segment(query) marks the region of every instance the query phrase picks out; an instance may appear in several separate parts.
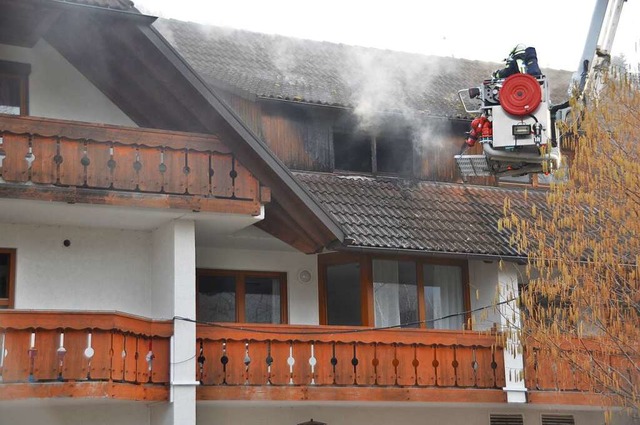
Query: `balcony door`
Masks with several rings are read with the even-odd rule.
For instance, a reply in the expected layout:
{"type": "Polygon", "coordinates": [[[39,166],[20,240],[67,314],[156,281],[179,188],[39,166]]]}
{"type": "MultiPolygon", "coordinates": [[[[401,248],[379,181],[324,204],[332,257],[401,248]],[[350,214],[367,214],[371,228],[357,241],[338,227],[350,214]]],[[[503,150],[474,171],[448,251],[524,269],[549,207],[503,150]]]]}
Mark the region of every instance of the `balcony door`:
{"type": "Polygon", "coordinates": [[[430,259],[426,260],[407,257],[356,255],[334,253],[319,256],[319,277],[320,323],[330,325],[418,328],[460,330],[468,328],[469,310],[468,268],[465,261],[438,260],[430,259]]]}

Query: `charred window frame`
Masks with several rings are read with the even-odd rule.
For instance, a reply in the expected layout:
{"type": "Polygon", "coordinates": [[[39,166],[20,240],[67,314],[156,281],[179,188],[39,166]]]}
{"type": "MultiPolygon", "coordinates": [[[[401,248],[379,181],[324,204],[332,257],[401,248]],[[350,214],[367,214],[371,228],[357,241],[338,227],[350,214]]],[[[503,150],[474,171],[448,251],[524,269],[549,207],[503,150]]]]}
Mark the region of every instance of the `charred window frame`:
{"type": "MultiPolygon", "coordinates": [[[[429,302],[432,298],[434,288],[438,287],[438,283],[430,280],[429,269],[442,266],[459,269],[461,290],[459,302],[461,328],[470,329],[470,299],[468,262],[449,259],[419,259],[409,256],[397,256],[339,253],[318,255],[319,285],[319,301],[320,325],[376,326],[376,295],[374,261],[390,261],[416,268],[414,273],[417,308],[417,322],[401,323],[402,327],[454,329],[445,327],[438,327],[433,320],[441,317],[428,309],[429,302]],[[344,289],[348,285],[346,296],[343,292],[339,298],[332,294],[332,287],[344,289]],[[340,311],[342,322],[338,323],[334,318],[329,317],[332,310],[340,311]],[[334,300],[345,305],[330,306],[332,295],[334,300]],[[334,273],[340,276],[335,282],[331,282],[334,273]]],[[[414,284],[406,282],[397,282],[404,284],[414,284]]]]}
{"type": "Polygon", "coordinates": [[[338,170],[370,173],[374,171],[372,158],[374,150],[372,149],[370,135],[340,131],[334,131],[333,136],[334,160],[334,169],[338,170]]]}
{"type": "Polygon", "coordinates": [[[286,272],[245,271],[212,269],[196,269],[196,316],[198,320],[210,322],[264,323],[281,324],[288,324],[287,289],[286,272]],[[270,310],[270,311],[260,317],[254,302],[252,306],[251,295],[259,295],[262,293],[271,298],[270,302],[260,304],[270,310]],[[212,307],[215,311],[206,311],[207,307],[212,307]],[[209,301],[204,297],[210,296],[209,301]],[[272,288],[268,287],[270,281],[272,288]],[[210,305],[214,303],[219,305],[210,305]]]}
{"type": "Polygon", "coordinates": [[[333,134],[334,170],[379,174],[409,176],[413,174],[413,149],[411,138],[404,134],[390,134],[372,135],[364,133],[350,132],[348,130],[336,129],[333,134]]]}
{"type": "Polygon", "coordinates": [[[31,69],[31,65],[27,64],[0,60],[0,113],[15,115],[29,115],[28,100],[28,80],[31,69]]]}
{"type": "Polygon", "coordinates": [[[16,250],[14,249],[0,248],[0,309],[12,309],[14,305],[15,278],[16,266],[16,250]]]}

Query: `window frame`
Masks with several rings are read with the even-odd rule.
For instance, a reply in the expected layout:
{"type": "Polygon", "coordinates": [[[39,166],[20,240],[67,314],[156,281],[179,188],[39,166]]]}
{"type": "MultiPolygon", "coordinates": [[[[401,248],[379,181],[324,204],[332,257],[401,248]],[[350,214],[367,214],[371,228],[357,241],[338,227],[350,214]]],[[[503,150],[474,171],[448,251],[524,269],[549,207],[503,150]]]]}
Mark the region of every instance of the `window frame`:
{"type": "Polygon", "coordinates": [[[0,309],[13,309],[15,300],[15,286],[16,264],[16,249],[10,248],[0,248],[0,254],[9,254],[9,270],[8,293],[8,298],[0,298],[0,309]]]}
{"type": "Polygon", "coordinates": [[[346,173],[367,174],[371,175],[409,177],[415,175],[415,163],[416,159],[413,142],[409,136],[392,132],[390,133],[375,134],[359,131],[351,131],[341,128],[334,128],[332,132],[331,147],[333,156],[331,165],[334,172],[346,173]],[[345,137],[351,137],[366,140],[369,150],[369,165],[368,170],[358,170],[341,168],[336,165],[336,156],[335,139],[337,133],[345,137]],[[405,154],[404,165],[409,165],[408,170],[402,171],[405,167],[399,166],[399,171],[381,171],[379,166],[383,162],[378,158],[379,150],[378,140],[386,141],[381,146],[386,146],[393,143],[388,142],[393,139],[403,140],[403,143],[408,143],[409,148],[405,154]]]}
{"type": "Polygon", "coordinates": [[[462,275],[463,307],[465,312],[464,323],[464,330],[471,330],[470,295],[469,272],[468,261],[464,260],[437,258],[422,258],[408,255],[404,256],[377,254],[359,254],[337,252],[318,255],[318,288],[319,310],[319,321],[321,325],[327,325],[328,321],[327,300],[327,266],[351,263],[358,263],[360,267],[361,315],[362,327],[375,327],[374,291],[373,286],[373,259],[385,260],[406,261],[414,262],[416,269],[416,279],[418,303],[418,318],[421,323],[417,329],[439,331],[435,329],[427,329],[426,319],[424,265],[427,264],[457,266],[461,268],[462,275]]]}
{"type": "Polygon", "coordinates": [[[29,115],[29,77],[31,70],[31,64],[1,60],[0,61],[0,78],[18,79],[20,87],[20,116],[25,116],[29,115]]]}
{"type": "Polygon", "coordinates": [[[225,322],[228,323],[249,323],[245,321],[246,316],[245,307],[245,279],[248,277],[279,279],[280,283],[280,324],[288,324],[287,282],[287,272],[279,272],[244,270],[216,269],[196,268],[196,319],[198,316],[197,306],[199,305],[199,292],[200,278],[203,276],[230,276],[235,278],[235,322],[225,322]]]}

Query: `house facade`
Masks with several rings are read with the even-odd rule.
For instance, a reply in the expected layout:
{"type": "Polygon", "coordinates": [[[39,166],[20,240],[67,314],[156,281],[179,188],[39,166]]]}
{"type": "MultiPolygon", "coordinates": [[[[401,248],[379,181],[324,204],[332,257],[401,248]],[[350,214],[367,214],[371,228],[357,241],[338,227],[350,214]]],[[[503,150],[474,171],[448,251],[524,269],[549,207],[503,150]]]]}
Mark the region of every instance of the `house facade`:
{"type": "Polygon", "coordinates": [[[453,60],[429,69],[430,60],[400,54],[232,32],[141,15],[128,0],[2,0],[0,8],[0,424],[108,424],[298,424],[312,419],[330,424],[371,423],[575,424],[602,424],[603,414],[598,397],[583,390],[579,374],[540,351],[503,336],[518,315],[516,304],[525,259],[496,227],[506,197],[522,211],[544,203],[544,191],[528,191],[487,180],[461,183],[451,159],[469,118],[457,109],[451,85],[471,85],[493,65],[453,60]],[[414,63],[397,79],[395,63],[414,63]],[[389,78],[411,84],[388,84],[389,78]]]}

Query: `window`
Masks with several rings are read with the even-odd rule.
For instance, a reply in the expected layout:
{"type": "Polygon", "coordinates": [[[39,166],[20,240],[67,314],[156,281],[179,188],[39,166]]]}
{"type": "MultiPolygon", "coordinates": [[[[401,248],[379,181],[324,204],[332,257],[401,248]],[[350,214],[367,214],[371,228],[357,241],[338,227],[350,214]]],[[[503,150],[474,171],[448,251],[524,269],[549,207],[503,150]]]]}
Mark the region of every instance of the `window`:
{"type": "Polygon", "coordinates": [[[198,269],[197,274],[197,320],[212,322],[270,323],[279,324],[287,323],[286,288],[286,274],[275,272],[233,271],[225,270],[210,270],[198,269]]]}
{"type": "Polygon", "coordinates": [[[353,255],[341,253],[319,255],[320,301],[320,319],[322,324],[335,325],[388,327],[419,327],[435,329],[463,329],[469,317],[468,272],[466,262],[449,261],[440,263],[429,260],[417,260],[409,258],[375,257],[368,255],[353,255]]]}
{"type": "Polygon", "coordinates": [[[350,262],[352,263],[328,265],[326,271],[326,296],[327,324],[332,325],[361,325],[362,321],[360,281],[360,265],[356,262],[350,262]]]}
{"type": "Polygon", "coordinates": [[[403,324],[408,327],[416,327],[419,319],[417,278],[415,264],[410,261],[401,261],[378,259],[373,259],[373,285],[375,320],[375,326],[379,327],[396,326],[403,324]]]}
{"type": "Polygon", "coordinates": [[[429,264],[424,264],[424,289],[425,295],[424,300],[426,313],[427,327],[435,329],[463,329],[465,317],[457,314],[458,312],[465,311],[464,305],[462,271],[460,266],[429,264]]]}
{"type": "Polygon", "coordinates": [[[0,113],[16,115],[28,115],[27,101],[28,97],[28,76],[30,72],[30,65],[5,61],[0,61],[0,113]]]}
{"type": "Polygon", "coordinates": [[[351,133],[344,131],[336,131],[333,135],[334,157],[334,166],[335,170],[362,172],[378,174],[410,175],[412,171],[413,151],[411,140],[408,136],[401,134],[374,136],[361,133],[351,133]]]}
{"type": "Polygon", "coordinates": [[[379,173],[405,175],[410,175],[412,170],[413,150],[411,141],[407,136],[386,137],[382,136],[374,139],[376,149],[375,162],[376,167],[375,171],[379,173]]]}
{"type": "Polygon", "coordinates": [[[369,136],[356,134],[342,133],[336,132],[333,139],[334,145],[334,159],[335,169],[347,171],[368,172],[372,172],[372,156],[371,141],[369,136]]]}
{"type": "Polygon", "coordinates": [[[0,248],[0,309],[13,308],[14,299],[13,298],[13,293],[15,281],[15,249],[8,249],[0,248]]]}

